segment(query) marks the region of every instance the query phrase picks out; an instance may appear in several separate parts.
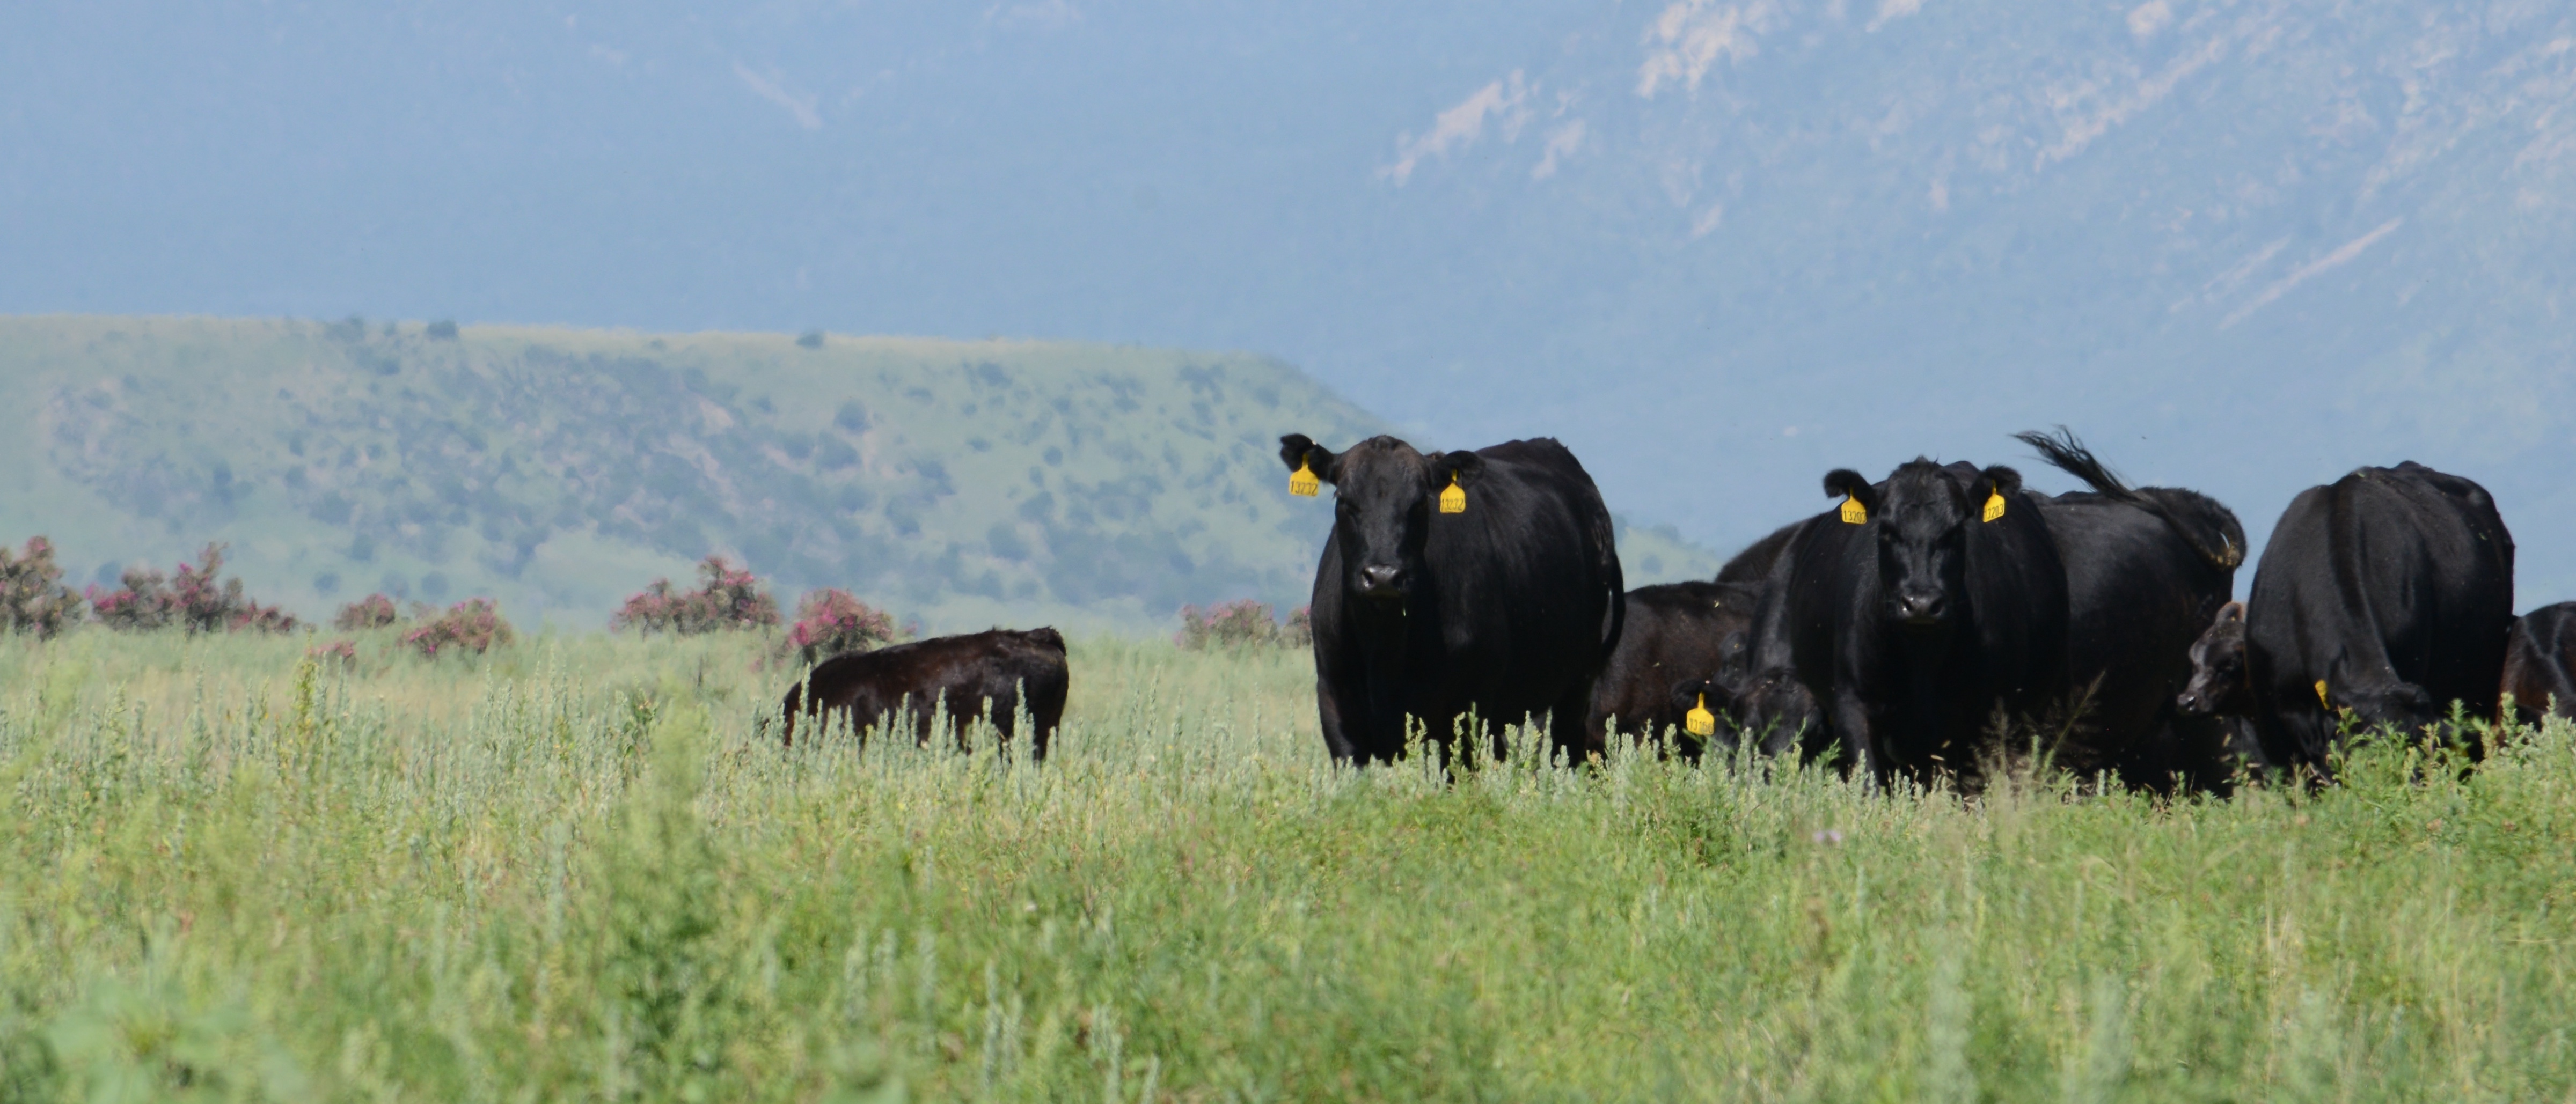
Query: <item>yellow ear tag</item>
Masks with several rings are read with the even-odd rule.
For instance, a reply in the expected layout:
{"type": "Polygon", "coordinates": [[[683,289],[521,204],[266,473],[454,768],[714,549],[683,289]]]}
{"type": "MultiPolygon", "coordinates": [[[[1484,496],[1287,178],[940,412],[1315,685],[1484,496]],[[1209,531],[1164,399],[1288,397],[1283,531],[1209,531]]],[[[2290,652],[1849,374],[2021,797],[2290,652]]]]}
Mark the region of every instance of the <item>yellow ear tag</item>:
{"type": "Polygon", "coordinates": [[[1458,475],[1453,471],[1452,483],[1440,493],[1439,511],[1444,514],[1459,514],[1466,511],[1466,494],[1458,483],[1458,475]]]}
{"type": "Polygon", "coordinates": [[[1292,495],[1310,497],[1317,496],[1320,488],[1320,480],[1311,470],[1308,463],[1301,459],[1299,468],[1290,475],[1289,490],[1292,495]]]}
{"type": "Polygon", "coordinates": [[[2004,515],[2007,506],[1998,488],[1992,492],[1983,508],[1982,517],[1982,522],[1991,523],[2004,515]]]}
{"type": "Polygon", "coordinates": [[[1864,524],[1868,520],[1866,508],[1853,496],[1848,496],[1840,508],[1840,520],[1847,524],[1864,524]]]}
{"type": "Polygon", "coordinates": [[[1705,693],[1698,695],[1696,706],[1686,714],[1684,728],[1687,733],[1694,736],[1705,737],[1715,735],[1715,717],[1705,706],[1705,693]]]}
{"type": "Polygon", "coordinates": [[[2331,703],[2328,696],[2328,686],[2325,680],[2320,679],[2315,684],[2314,688],[2320,701],[2321,706],[2331,709],[2331,703]]]}

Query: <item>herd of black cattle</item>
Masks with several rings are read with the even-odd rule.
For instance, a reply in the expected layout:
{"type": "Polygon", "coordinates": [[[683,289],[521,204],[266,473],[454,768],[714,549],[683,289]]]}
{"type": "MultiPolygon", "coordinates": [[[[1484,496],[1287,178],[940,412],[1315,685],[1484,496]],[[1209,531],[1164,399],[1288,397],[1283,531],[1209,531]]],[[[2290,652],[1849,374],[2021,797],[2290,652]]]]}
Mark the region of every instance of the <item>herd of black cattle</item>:
{"type": "MultiPolygon", "coordinates": [[[[1360,765],[1399,758],[1414,737],[1447,754],[1460,737],[1502,746],[1504,725],[1542,721],[1555,750],[1579,762],[1630,736],[1694,757],[1712,750],[1828,758],[1871,778],[1980,784],[1989,765],[2034,748],[2069,771],[2157,791],[2225,789],[2242,766],[2325,775],[2338,738],[2387,726],[2412,734],[2450,719],[2531,721],[2545,710],[2576,711],[2576,602],[2513,617],[2514,544],[2489,495],[2476,482],[2411,463],[2362,469],[2297,496],[2273,530],[2246,602],[2230,601],[2247,540],[2229,508],[2190,489],[2128,487],[2065,431],[2016,438],[2091,489],[2053,496],[2027,490],[2013,468],[1913,460],[1874,482],[1848,469],[1824,476],[1833,508],[1782,527],[1729,560],[1713,581],[1625,589],[1608,510],[1577,458],[1551,438],[1429,455],[1383,435],[1336,453],[1297,433],[1280,440],[1293,494],[1334,487],[1335,522],[1318,564],[1311,610],[1321,731],[1335,759],[1360,765]]],[[[1063,711],[1068,679],[1062,637],[1044,629],[939,638],[825,661],[785,696],[786,723],[833,709],[862,731],[914,702],[958,721],[986,716],[1007,740],[1025,715],[1040,759],[1063,711]]],[[[2478,754],[2479,725],[2445,728],[2478,754]]],[[[933,718],[918,712],[913,736],[928,740],[933,718]]]]}

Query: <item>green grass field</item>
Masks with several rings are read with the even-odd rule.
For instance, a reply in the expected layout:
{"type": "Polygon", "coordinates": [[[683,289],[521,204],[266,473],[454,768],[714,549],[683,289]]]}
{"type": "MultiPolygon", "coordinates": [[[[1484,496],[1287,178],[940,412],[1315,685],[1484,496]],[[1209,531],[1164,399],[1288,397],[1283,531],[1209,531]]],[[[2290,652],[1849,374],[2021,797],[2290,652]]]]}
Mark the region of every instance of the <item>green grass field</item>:
{"type": "Polygon", "coordinates": [[[1418,765],[1354,775],[1329,768],[1315,732],[1305,653],[1209,654],[1107,639],[1076,643],[1073,702],[1051,762],[829,743],[785,753],[759,738],[759,712],[791,675],[755,669],[758,640],[540,637],[476,662],[420,662],[370,637],[353,671],[307,667],[297,640],[136,638],[89,630],[46,645],[10,639],[0,674],[0,1100],[1323,1100],[2533,1100],[2576,1089],[2569,917],[2576,906],[2576,730],[2525,733],[2468,778],[2391,741],[2357,754],[2338,787],[2306,796],[2256,788],[2216,803],[2089,796],[2050,778],[2003,784],[1970,807],[1944,795],[1873,795],[1822,774],[1617,758],[1595,770],[1494,766],[1447,785],[1418,765]]]}

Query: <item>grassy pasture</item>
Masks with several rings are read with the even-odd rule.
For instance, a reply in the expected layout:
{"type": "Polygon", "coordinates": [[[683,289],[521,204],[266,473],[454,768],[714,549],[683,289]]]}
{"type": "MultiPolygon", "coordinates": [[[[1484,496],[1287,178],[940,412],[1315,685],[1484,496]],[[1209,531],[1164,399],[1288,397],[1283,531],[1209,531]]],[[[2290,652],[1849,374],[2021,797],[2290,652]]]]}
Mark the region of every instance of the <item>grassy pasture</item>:
{"type": "Polygon", "coordinates": [[[545,636],[476,662],[421,662],[367,638],[355,670],[307,667],[300,641],[79,634],[44,646],[10,640],[0,672],[0,1099],[825,1100],[974,1099],[2537,1100],[2576,1089],[2569,918],[2576,907],[2576,729],[2526,732],[2467,779],[2392,740],[2357,753],[2337,789],[2165,804],[2025,778],[1968,805],[1941,794],[1872,795],[1820,773],[1617,758],[1595,771],[1493,766],[1446,786],[1417,766],[1357,775],[1329,768],[1315,734],[1305,653],[1188,654],[1159,643],[1077,642],[1073,705],[1049,764],[829,742],[784,753],[758,737],[758,714],[790,676],[755,670],[756,641],[545,636]]]}

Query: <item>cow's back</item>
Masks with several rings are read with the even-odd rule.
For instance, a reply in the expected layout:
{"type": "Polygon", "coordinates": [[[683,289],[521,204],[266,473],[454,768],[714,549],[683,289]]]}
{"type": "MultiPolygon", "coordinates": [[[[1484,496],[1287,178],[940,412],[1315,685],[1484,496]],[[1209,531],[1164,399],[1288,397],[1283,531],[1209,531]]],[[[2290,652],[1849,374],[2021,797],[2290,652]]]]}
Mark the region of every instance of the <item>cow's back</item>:
{"type": "Polygon", "coordinates": [[[2132,503],[2088,491],[2039,500],[2065,568],[2068,602],[2067,644],[2072,695],[2084,708],[2057,763],[2080,775],[2111,769],[2129,784],[2164,790],[2178,783],[2195,787],[2218,784],[2225,774],[2226,724],[2216,718],[2184,716],[2175,699],[2191,678],[2190,646],[2233,593],[2233,549],[2241,547],[2241,531],[2224,507],[2190,491],[2142,487],[2132,503]]]}
{"type": "Polygon", "coordinates": [[[980,717],[990,721],[1005,740],[1016,736],[1018,716],[1025,711],[1035,727],[1031,740],[1032,758],[1043,758],[1061,718],[1070,686],[1064,639],[1052,627],[1026,631],[999,630],[937,638],[835,657],[818,665],[786,695],[783,705],[787,721],[784,738],[792,744],[798,716],[839,715],[854,733],[881,727],[907,710],[915,741],[928,741],[937,715],[945,714],[962,747],[968,722],[980,717]]]}
{"type": "Polygon", "coordinates": [[[2493,716],[2511,616],[2514,547],[2489,495],[2474,482],[2407,462],[2395,468],[2361,468],[2329,486],[2312,488],[2292,501],[2261,558],[2247,606],[2248,664],[2257,706],[2256,731],[2274,762],[2321,763],[2344,710],[2365,726],[2389,724],[2408,729],[2439,720],[2456,700],[2474,716],[2493,716]]]}
{"type": "Polygon", "coordinates": [[[2516,620],[2510,633],[2501,691],[2512,698],[2516,721],[2527,724],[2539,723],[2543,716],[2576,717],[2576,601],[2541,607],[2516,620]]]}

